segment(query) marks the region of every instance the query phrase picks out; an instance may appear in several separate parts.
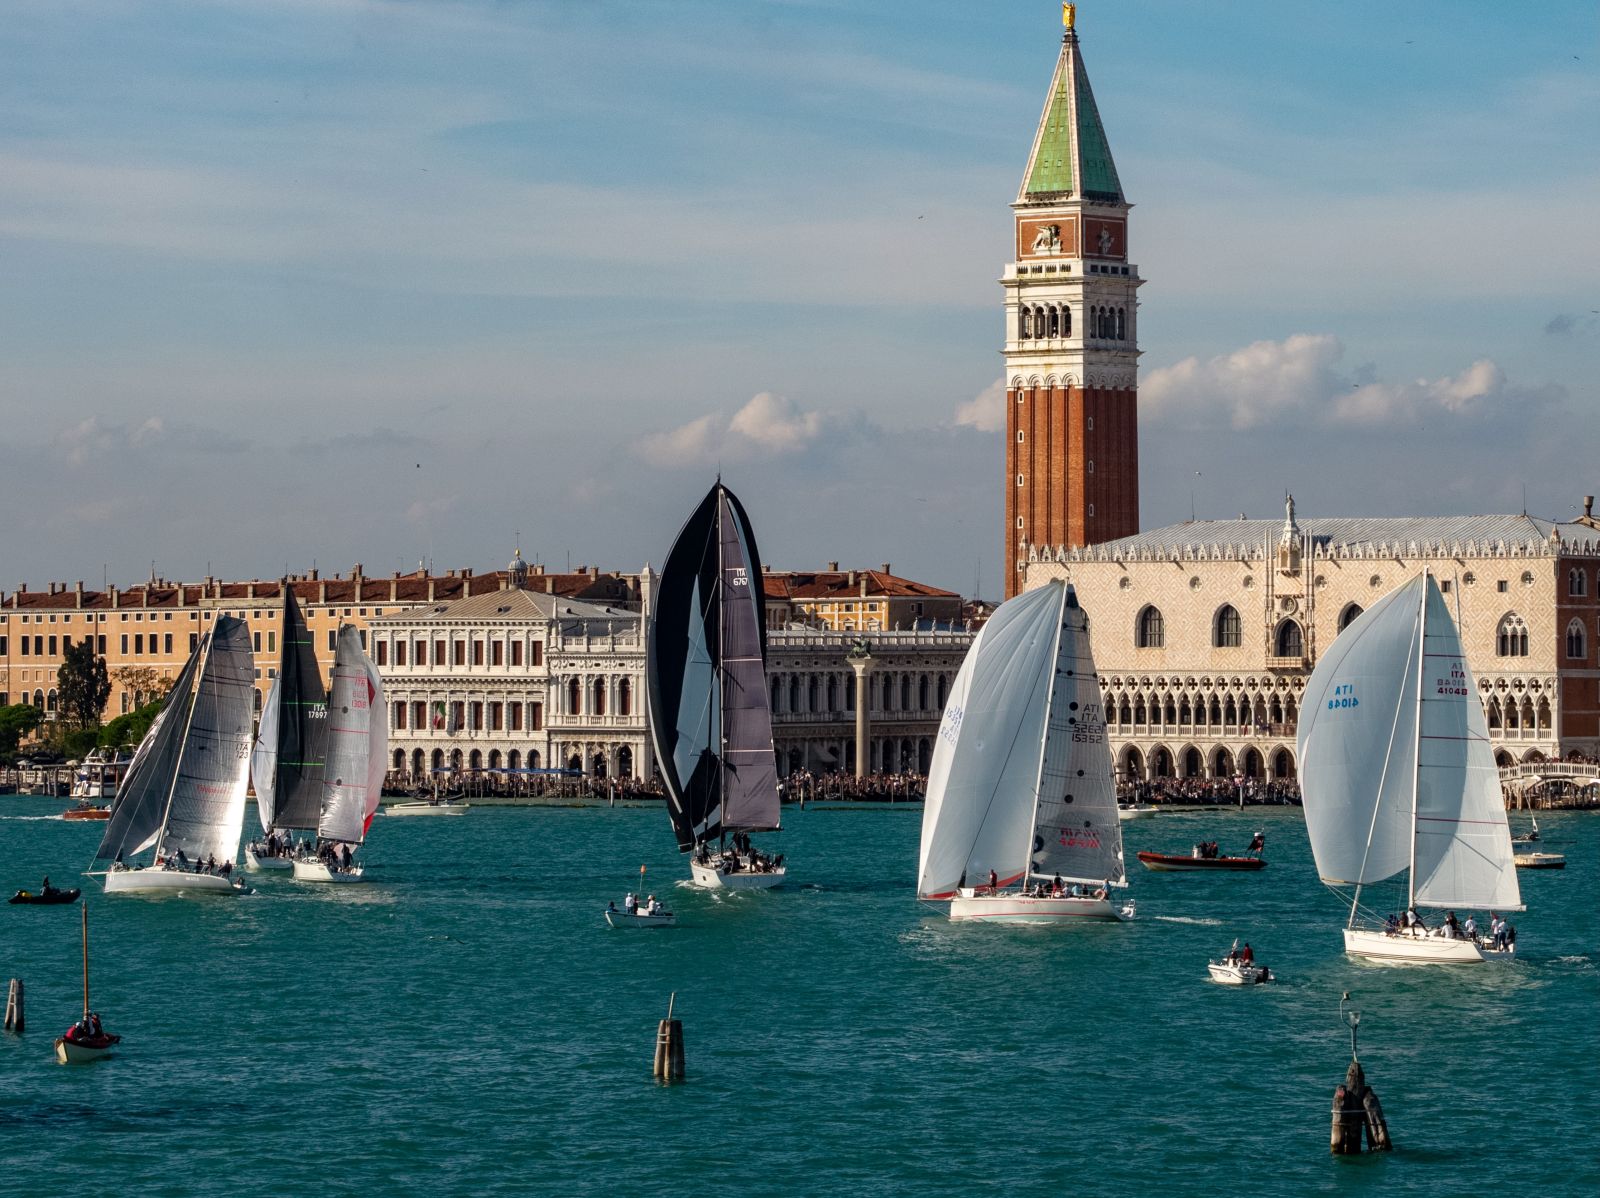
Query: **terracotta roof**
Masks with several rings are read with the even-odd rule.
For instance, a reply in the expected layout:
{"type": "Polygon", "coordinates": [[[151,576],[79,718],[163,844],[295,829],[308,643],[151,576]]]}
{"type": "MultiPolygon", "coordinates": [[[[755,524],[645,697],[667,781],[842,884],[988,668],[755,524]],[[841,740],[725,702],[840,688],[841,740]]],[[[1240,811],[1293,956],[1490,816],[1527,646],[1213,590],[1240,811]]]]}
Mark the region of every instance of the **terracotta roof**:
{"type": "Polygon", "coordinates": [[[832,601],[863,597],[862,582],[866,582],[865,598],[922,598],[959,599],[958,594],[898,576],[882,570],[857,571],[783,572],[765,572],[763,576],[764,591],[768,601],[832,601]]]}
{"type": "Polygon", "coordinates": [[[440,601],[386,614],[374,620],[374,624],[409,624],[463,620],[502,620],[513,623],[530,619],[564,619],[595,620],[621,618],[637,618],[638,613],[621,608],[587,602],[560,595],[525,589],[510,588],[488,591],[448,601],[440,601]]]}

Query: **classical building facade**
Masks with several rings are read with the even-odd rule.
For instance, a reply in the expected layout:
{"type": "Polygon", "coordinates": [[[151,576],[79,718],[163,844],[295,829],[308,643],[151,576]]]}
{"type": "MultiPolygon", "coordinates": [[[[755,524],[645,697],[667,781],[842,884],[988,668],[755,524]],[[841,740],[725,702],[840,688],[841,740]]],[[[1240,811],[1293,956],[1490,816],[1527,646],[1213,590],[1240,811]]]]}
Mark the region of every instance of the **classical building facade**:
{"type": "Polygon", "coordinates": [[[894,575],[888,562],[877,569],[841,570],[836,560],[821,571],[763,571],[768,628],[781,629],[796,626],[843,632],[877,631],[959,625],[963,618],[963,602],[959,594],[894,575]]]}
{"type": "Polygon", "coordinates": [[[1028,544],[1086,546],[1131,535],[1139,529],[1137,406],[1137,290],[1143,279],[1129,258],[1128,209],[1069,16],[1052,82],[1014,209],[1014,261],[1004,268],[1006,441],[1004,552],[1006,598],[1022,590],[1028,544]]]}
{"type": "Polygon", "coordinates": [[[1087,613],[1120,775],[1129,778],[1295,777],[1299,705],[1306,679],[1322,653],[1362,610],[1424,569],[1432,570],[1454,611],[1500,764],[1600,753],[1600,526],[1586,497],[1584,517],[1566,524],[1522,515],[1298,520],[1290,498],[1284,520],[1193,521],[1090,547],[1027,547],[1027,586],[1062,577],[1072,582],[1087,613]]]}

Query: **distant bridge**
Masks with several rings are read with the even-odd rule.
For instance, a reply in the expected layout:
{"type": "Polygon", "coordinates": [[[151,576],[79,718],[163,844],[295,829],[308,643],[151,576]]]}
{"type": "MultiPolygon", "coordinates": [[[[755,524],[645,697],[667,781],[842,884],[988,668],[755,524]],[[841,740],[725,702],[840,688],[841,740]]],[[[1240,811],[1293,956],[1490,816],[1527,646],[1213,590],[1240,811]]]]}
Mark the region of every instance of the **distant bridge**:
{"type": "Polygon", "coordinates": [[[1546,781],[1562,781],[1580,787],[1600,785],[1600,762],[1529,761],[1500,767],[1499,774],[1502,785],[1521,800],[1521,805],[1526,806],[1529,791],[1546,781]]]}

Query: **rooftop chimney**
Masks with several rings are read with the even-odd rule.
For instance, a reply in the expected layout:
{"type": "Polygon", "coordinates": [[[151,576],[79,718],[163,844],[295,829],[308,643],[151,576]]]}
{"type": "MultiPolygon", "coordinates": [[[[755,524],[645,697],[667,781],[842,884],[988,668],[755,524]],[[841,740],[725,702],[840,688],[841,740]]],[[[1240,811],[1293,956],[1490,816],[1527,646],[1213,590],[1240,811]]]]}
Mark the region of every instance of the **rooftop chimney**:
{"type": "Polygon", "coordinates": [[[892,573],[891,564],[887,562],[883,562],[880,567],[881,572],[887,575],[892,573]]]}
{"type": "Polygon", "coordinates": [[[1583,499],[1584,515],[1585,519],[1593,519],[1593,513],[1594,495],[1584,495],[1583,499]]]}
{"type": "Polygon", "coordinates": [[[827,564],[827,572],[839,572],[839,561],[829,561],[827,564]]]}

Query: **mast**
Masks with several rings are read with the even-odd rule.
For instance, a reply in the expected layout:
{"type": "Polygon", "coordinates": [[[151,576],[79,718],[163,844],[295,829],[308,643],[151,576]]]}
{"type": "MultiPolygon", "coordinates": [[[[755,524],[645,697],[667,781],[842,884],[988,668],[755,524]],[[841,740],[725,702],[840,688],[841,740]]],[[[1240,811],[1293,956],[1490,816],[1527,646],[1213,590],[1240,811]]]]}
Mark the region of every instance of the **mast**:
{"type": "Polygon", "coordinates": [[[1426,657],[1426,615],[1431,577],[1431,572],[1425,568],[1421,591],[1418,654],[1415,739],[1419,747],[1414,756],[1411,817],[1410,864],[1408,871],[1408,911],[1415,905],[1417,816],[1420,785],[1421,754],[1420,749],[1424,670],[1426,657]]]}
{"type": "MultiPolygon", "coordinates": [[[[160,833],[156,842],[156,857],[162,857],[165,839],[178,777],[181,770],[197,703],[191,695],[182,735],[168,788],[166,805],[164,809],[160,833]]],[[[213,630],[205,634],[205,645],[196,676],[191,682],[191,688],[197,688],[204,679],[214,641],[215,623],[213,630]]]]}
{"type": "Polygon", "coordinates": [[[87,903],[80,908],[81,916],[83,978],[83,1016],[87,1020],[90,1010],[89,987],[89,961],[87,923],[87,903]]]}
{"type": "Polygon", "coordinates": [[[1038,835],[1038,819],[1046,752],[1049,741],[1052,711],[1056,694],[1062,633],[1065,626],[1065,610],[1068,583],[1061,586],[1061,601],[1057,611],[1055,635],[1049,660],[1051,679],[1047,691],[1038,764],[1035,773],[1033,810],[1028,829],[1028,838],[1022,885],[1025,892],[1030,883],[1034,842],[1038,835]]]}
{"type": "Polygon", "coordinates": [[[722,809],[728,787],[727,768],[727,744],[726,721],[724,717],[726,688],[725,644],[726,636],[724,557],[722,543],[722,528],[725,498],[719,475],[717,482],[717,498],[712,531],[717,547],[717,571],[713,599],[717,614],[716,687],[715,704],[717,719],[717,773],[719,817],[719,827],[724,828],[720,841],[725,843],[726,835],[722,809]]]}

